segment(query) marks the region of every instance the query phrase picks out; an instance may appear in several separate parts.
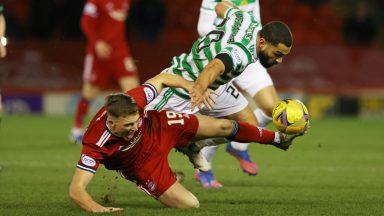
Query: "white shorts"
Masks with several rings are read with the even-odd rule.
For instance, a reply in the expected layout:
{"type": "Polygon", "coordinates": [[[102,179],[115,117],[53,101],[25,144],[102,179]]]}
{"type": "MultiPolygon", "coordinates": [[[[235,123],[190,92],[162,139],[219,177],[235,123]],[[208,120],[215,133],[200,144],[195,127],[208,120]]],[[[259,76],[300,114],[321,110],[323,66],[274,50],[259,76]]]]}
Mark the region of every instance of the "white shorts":
{"type": "Polygon", "coordinates": [[[202,114],[214,117],[224,117],[238,112],[244,109],[248,104],[248,102],[245,98],[236,88],[233,84],[229,83],[221,86],[215,91],[219,96],[213,95],[215,101],[215,105],[211,111],[204,107],[200,110],[196,107],[194,111],[191,111],[191,104],[190,100],[182,98],[174,93],[168,88],[164,88],[160,94],[151,103],[147,105],[146,110],[161,109],[166,109],[178,112],[183,113],[193,114],[199,112],[202,114]]]}
{"type": "Polygon", "coordinates": [[[247,66],[243,72],[237,77],[234,80],[235,85],[239,87],[240,89],[244,91],[252,97],[259,91],[265,87],[273,85],[273,82],[269,74],[265,68],[261,65],[259,61],[256,62],[251,64],[247,66]]]}

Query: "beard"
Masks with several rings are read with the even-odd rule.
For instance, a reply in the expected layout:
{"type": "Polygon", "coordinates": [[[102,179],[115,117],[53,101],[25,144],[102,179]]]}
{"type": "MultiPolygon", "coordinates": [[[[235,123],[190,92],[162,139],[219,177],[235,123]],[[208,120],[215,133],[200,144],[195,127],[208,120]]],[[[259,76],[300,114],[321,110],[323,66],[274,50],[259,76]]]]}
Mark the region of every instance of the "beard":
{"type": "Polygon", "coordinates": [[[269,68],[277,63],[276,61],[271,61],[269,57],[263,52],[260,52],[258,55],[259,60],[261,65],[266,68],[269,68]]]}

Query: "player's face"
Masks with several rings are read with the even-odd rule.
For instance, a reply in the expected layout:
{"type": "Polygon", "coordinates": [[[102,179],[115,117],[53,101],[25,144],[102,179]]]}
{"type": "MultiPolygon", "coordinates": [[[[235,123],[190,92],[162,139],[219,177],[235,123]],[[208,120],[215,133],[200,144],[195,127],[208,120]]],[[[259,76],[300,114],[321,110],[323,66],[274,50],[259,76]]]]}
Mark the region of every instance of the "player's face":
{"type": "Polygon", "coordinates": [[[274,65],[282,63],[284,57],[290,53],[291,47],[287,47],[287,46],[281,43],[280,43],[276,46],[275,46],[270,43],[263,41],[265,42],[260,44],[260,50],[257,54],[260,62],[265,68],[269,68],[274,65]]]}
{"type": "Polygon", "coordinates": [[[140,116],[138,113],[136,114],[123,117],[119,117],[117,118],[109,115],[107,121],[108,128],[115,134],[120,137],[125,138],[123,139],[129,140],[133,137],[134,133],[138,130],[138,122],[140,118],[140,116]]]}

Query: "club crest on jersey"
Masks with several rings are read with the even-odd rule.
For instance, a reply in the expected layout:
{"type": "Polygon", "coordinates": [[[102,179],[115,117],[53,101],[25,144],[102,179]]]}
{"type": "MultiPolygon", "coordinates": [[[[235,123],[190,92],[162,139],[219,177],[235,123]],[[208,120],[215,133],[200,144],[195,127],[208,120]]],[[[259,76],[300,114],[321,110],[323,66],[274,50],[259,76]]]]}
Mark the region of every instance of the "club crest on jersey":
{"type": "Polygon", "coordinates": [[[95,160],[92,158],[86,155],[82,154],[81,159],[82,163],[87,166],[92,167],[94,167],[96,164],[95,160]]]}
{"type": "Polygon", "coordinates": [[[154,191],[156,188],[156,183],[155,183],[152,181],[151,180],[147,180],[146,184],[148,189],[151,191],[154,191]]]}
{"type": "Polygon", "coordinates": [[[153,90],[152,90],[148,87],[144,87],[144,92],[146,96],[147,102],[149,102],[153,100],[155,96],[153,90]]]}

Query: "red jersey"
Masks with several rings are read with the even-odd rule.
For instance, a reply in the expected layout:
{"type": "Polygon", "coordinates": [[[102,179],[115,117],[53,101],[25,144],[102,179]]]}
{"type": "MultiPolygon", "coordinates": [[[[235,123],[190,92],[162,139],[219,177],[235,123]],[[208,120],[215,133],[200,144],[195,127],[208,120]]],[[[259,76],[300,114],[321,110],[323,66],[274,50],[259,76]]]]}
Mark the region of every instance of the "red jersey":
{"type": "Polygon", "coordinates": [[[175,113],[171,111],[148,111],[144,112],[144,107],[157,96],[157,91],[151,84],[145,84],[127,92],[136,102],[139,108],[140,118],[138,125],[138,129],[131,140],[127,141],[114,135],[108,128],[106,124],[107,115],[104,107],[97,113],[91,122],[83,138],[83,147],[81,157],[77,165],[78,168],[95,173],[100,163],[105,165],[107,169],[124,171],[125,175],[137,175],[140,167],[149,161],[153,161],[153,157],[165,157],[166,161],[169,151],[175,146],[185,146],[190,139],[194,137],[197,130],[198,124],[197,118],[193,115],[181,114],[175,113]]]}
{"type": "Polygon", "coordinates": [[[131,0],[88,0],[85,4],[81,21],[81,26],[83,31],[88,39],[87,50],[88,53],[94,53],[95,42],[98,40],[103,40],[112,46],[113,49],[111,58],[114,58],[128,55],[125,31],[125,22],[128,15],[128,12],[131,0]]]}

